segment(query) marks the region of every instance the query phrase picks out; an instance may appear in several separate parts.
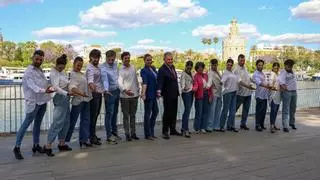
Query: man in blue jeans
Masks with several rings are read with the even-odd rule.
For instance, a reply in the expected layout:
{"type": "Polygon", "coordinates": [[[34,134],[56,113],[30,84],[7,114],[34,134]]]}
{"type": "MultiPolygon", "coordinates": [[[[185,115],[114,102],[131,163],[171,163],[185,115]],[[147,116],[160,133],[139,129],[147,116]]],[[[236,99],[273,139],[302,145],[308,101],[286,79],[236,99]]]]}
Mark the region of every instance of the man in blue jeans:
{"type": "Polygon", "coordinates": [[[51,96],[48,94],[54,92],[54,89],[50,87],[48,82],[40,66],[42,65],[44,58],[44,52],[41,50],[36,50],[33,55],[32,60],[33,61],[31,65],[29,65],[24,74],[22,83],[25,101],[25,108],[26,114],[25,119],[22,124],[16,136],[16,144],[13,150],[16,159],[20,160],[24,159],[21,153],[20,148],[24,135],[31,123],[34,121],[34,124],[32,132],[33,134],[33,146],[32,150],[34,154],[36,152],[45,153],[39,144],[40,138],[40,129],[42,120],[44,115],[46,111],[46,106],[47,102],[51,100],[51,96]]]}
{"type": "Polygon", "coordinates": [[[284,62],[285,67],[280,73],[279,77],[279,81],[281,93],[281,97],[283,102],[282,111],[282,117],[283,131],[285,132],[289,132],[289,125],[292,129],[296,130],[297,129],[295,125],[295,115],[297,103],[297,84],[294,72],[293,71],[293,66],[295,63],[293,60],[289,59],[284,62]]]}

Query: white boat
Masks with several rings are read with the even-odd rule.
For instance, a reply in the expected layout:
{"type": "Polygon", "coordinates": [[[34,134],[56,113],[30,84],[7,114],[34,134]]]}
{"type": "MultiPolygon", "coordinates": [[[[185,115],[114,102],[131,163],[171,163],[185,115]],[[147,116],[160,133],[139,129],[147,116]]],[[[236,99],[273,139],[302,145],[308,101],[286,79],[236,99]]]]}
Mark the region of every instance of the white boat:
{"type": "MultiPolygon", "coordinates": [[[[22,81],[24,74],[26,68],[22,68],[8,67],[1,67],[0,70],[0,85],[20,84],[22,83],[22,81]]],[[[45,68],[43,70],[45,76],[48,81],[50,77],[50,73],[51,69],[49,68],[45,68]]]]}
{"type": "Polygon", "coordinates": [[[312,76],[313,81],[314,80],[320,80],[320,72],[315,74],[312,76]]]}

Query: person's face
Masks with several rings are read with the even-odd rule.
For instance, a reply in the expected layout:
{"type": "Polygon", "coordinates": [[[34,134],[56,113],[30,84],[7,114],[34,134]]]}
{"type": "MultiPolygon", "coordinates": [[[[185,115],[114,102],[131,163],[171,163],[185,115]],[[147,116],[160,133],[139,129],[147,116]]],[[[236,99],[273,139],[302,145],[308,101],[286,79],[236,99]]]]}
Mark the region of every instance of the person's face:
{"type": "Polygon", "coordinates": [[[130,55],[126,55],[128,56],[124,56],[122,60],[123,65],[128,67],[130,64],[130,55]]]}
{"type": "Polygon", "coordinates": [[[203,73],[204,68],[200,66],[199,67],[197,70],[198,73],[203,73]]]}
{"type": "Polygon", "coordinates": [[[61,72],[65,69],[66,65],[62,64],[58,64],[60,65],[56,65],[56,67],[57,71],[61,72]]]}
{"type": "Polygon", "coordinates": [[[193,67],[192,65],[188,65],[187,67],[186,65],[186,70],[187,72],[191,72],[191,71],[193,67]]]}
{"type": "Polygon", "coordinates": [[[227,70],[231,71],[233,66],[233,64],[234,63],[228,62],[226,66],[227,70]]]}
{"type": "Polygon", "coordinates": [[[274,66],[272,69],[273,72],[278,73],[279,71],[279,66],[274,66]]]}
{"type": "Polygon", "coordinates": [[[73,70],[76,72],[80,72],[82,68],[83,64],[83,61],[76,61],[73,66],[73,70]]]}
{"type": "Polygon", "coordinates": [[[165,63],[170,66],[173,64],[173,57],[171,55],[167,55],[164,59],[165,63]]]}
{"type": "Polygon", "coordinates": [[[115,60],[115,56],[110,56],[112,57],[108,57],[107,56],[106,61],[109,65],[113,65],[115,60]]]}
{"type": "Polygon", "coordinates": [[[256,67],[257,67],[258,72],[259,71],[262,71],[263,69],[264,63],[263,62],[259,62],[256,67]]]}
{"type": "Polygon", "coordinates": [[[211,68],[213,71],[217,71],[218,65],[219,64],[213,64],[212,63],[211,68]]]}
{"type": "Polygon", "coordinates": [[[238,61],[239,66],[242,66],[240,67],[244,66],[245,62],[245,58],[240,58],[238,61]]]}
{"type": "Polygon", "coordinates": [[[33,61],[33,65],[38,68],[42,65],[44,58],[44,56],[42,56],[35,54],[37,55],[34,55],[32,59],[33,61]]]}
{"type": "Polygon", "coordinates": [[[99,64],[100,58],[98,57],[90,57],[90,61],[92,65],[97,66],[99,64]]]}
{"type": "Polygon", "coordinates": [[[145,64],[148,68],[149,67],[152,65],[152,56],[147,56],[145,60],[145,64]]]}
{"type": "Polygon", "coordinates": [[[285,70],[288,71],[292,71],[293,66],[291,65],[285,65],[285,70]]]}

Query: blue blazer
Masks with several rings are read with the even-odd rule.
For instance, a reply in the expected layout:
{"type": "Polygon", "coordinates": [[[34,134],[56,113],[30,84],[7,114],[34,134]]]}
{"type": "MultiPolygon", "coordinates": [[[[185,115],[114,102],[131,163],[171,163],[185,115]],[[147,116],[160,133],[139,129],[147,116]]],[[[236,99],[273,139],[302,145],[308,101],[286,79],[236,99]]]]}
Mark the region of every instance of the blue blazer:
{"type": "Polygon", "coordinates": [[[157,90],[157,72],[155,68],[155,67],[152,66],[153,72],[149,69],[151,68],[145,66],[141,71],[140,74],[142,78],[142,84],[143,84],[147,85],[146,94],[146,99],[154,99],[156,98],[157,90]]]}
{"type": "Polygon", "coordinates": [[[158,90],[161,90],[161,94],[163,98],[170,99],[174,99],[178,98],[179,94],[178,80],[176,71],[175,70],[174,65],[173,67],[173,71],[174,69],[175,76],[173,75],[167,65],[163,64],[159,69],[158,74],[158,90]]]}

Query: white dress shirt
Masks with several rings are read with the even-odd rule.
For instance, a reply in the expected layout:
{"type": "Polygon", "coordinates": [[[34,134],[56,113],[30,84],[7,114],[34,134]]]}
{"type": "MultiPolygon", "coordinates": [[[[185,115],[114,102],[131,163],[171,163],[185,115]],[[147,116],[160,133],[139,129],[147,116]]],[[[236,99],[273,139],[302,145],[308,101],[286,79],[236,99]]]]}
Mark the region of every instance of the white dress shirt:
{"type": "Polygon", "coordinates": [[[222,88],[221,77],[218,73],[220,72],[212,71],[213,70],[209,71],[208,75],[208,79],[207,88],[210,88],[212,85],[212,91],[215,97],[221,97],[222,93],[222,88]]]}
{"type": "Polygon", "coordinates": [[[269,99],[269,91],[270,93],[269,89],[266,88],[260,85],[264,84],[267,85],[268,83],[266,77],[264,73],[256,70],[253,75],[253,78],[256,84],[256,90],[255,94],[256,98],[258,98],[264,100],[269,99]]]}
{"type": "Polygon", "coordinates": [[[93,83],[94,84],[96,88],[95,87],[95,92],[99,93],[103,93],[104,91],[104,90],[101,78],[101,72],[100,68],[95,66],[90,63],[89,63],[86,70],[86,75],[88,83],[89,85],[89,83],[93,83]]]}
{"type": "Polygon", "coordinates": [[[130,67],[123,66],[120,68],[119,73],[118,83],[120,91],[121,91],[120,96],[122,98],[127,98],[138,97],[139,95],[139,85],[136,73],[136,71],[133,65],[128,66],[130,67]],[[134,95],[133,96],[129,96],[123,91],[125,90],[131,90],[134,95]]]}
{"type": "Polygon", "coordinates": [[[222,88],[222,93],[223,95],[231,92],[237,91],[239,87],[239,83],[240,81],[239,77],[235,75],[232,71],[225,70],[223,74],[222,75],[221,81],[223,85],[222,88]]]}
{"type": "Polygon", "coordinates": [[[86,75],[80,72],[78,72],[72,71],[70,74],[70,80],[69,89],[70,91],[74,88],[78,89],[81,92],[87,95],[89,97],[75,96],[73,97],[71,103],[73,105],[78,105],[82,102],[88,102],[92,99],[92,95],[88,88],[88,84],[87,82],[86,75]]]}
{"type": "Polygon", "coordinates": [[[26,70],[23,77],[22,83],[25,101],[25,109],[26,113],[30,113],[35,109],[36,105],[42,105],[46,103],[51,100],[51,96],[49,94],[45,93],[49,85],[48,81],[45,76],[42,70],[32,65],[29,65],[26,70]]]}
{"type": "Polygon", "coordinates": [[[60,72],[58,71],[54,68],[52,68],[50,72],[50,78],[51,84],[54,88],[55,89],[55,93],[60,94],[66,96],[67,96],[68,92],[67,90],[68,90],[69,81],[68,78],[64,72],[60,72]]]}
{"type": "MultiPolygon", "coordinates": [[[[239,76],[240,80],[241,81],[246,84],[249,85],[251,84],[251,79],[249,74],[245,66],[242,67],[238,65],[237,66],[234,70],[234,74],[238,76],[239,76]]],[[[245,87],[241,86],[239,86],[239,88],[237,92],[237,95],[242,96],[251,96],[252,94],[252,90],[249,89],[245,87]]]]}
{"type": "Polygon", "coordinates": [[[191,74],[191,76],[184,71],[183,71],[181,75],[180,82],[181,90],[183,93],[187,93],[192,91],[193,83],[193,78],[191,74]]]}

